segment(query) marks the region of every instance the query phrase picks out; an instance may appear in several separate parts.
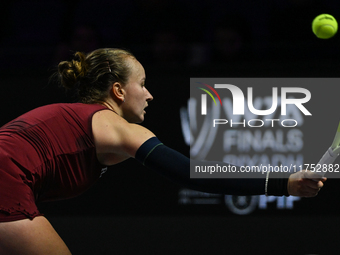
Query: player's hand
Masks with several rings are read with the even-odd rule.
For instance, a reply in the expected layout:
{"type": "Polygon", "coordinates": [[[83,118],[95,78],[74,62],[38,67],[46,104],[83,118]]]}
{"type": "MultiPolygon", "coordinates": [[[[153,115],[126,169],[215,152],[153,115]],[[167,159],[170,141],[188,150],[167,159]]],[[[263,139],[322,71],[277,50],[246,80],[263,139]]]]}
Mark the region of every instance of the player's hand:
{"type": "Polygon", "coordinates": [[[288,180],[288,186],[287,188],[290,195],[302,197],[312,197],[316,196],[322,187],[323,187],[324,183],[327,179],[327,178],[321,176],[314,172],[308,171],[309,170],[305,170],[298,172],[291,175],[290,176],[288,180]]]}

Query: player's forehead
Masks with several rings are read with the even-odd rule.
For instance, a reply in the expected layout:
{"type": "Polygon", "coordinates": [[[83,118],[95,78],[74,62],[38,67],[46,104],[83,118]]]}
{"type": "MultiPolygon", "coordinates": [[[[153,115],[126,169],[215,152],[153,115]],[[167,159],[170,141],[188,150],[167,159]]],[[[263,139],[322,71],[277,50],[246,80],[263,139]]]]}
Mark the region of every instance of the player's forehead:
{"type": "Polygon", "coordinates": [[[127,61],[128,61],[128,65],[130,69],[130,74],[129,79],[131,79],[141,81],[145,80],[146,76],[144,67],[142,65],[139,61],[134,58],[128,58],[127,61]]]}

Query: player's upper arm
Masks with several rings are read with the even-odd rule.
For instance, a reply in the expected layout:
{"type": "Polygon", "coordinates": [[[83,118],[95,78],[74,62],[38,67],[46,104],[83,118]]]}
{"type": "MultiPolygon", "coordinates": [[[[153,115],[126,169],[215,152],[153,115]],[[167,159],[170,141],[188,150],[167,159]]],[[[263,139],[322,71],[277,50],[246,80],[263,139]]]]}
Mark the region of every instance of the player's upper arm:
{"type": "Polygon", "coordinates": [[[92,121],[92,126],[93,132],[97,153],[98,154],[112,154],[116,156],[123,157],[134,157],[137,150],[144,142],[150,138],[155,136],[152,132],[145,128],[139,125],[135,124],[128,123],[126,120],[115,113],[109,110],[102,110],[94,114],[92,121]]]}

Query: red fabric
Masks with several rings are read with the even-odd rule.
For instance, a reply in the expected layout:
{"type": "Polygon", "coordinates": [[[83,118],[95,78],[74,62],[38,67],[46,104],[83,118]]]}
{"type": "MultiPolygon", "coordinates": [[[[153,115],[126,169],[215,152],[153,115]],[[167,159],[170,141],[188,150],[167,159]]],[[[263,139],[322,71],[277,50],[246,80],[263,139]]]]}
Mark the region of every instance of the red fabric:
{"type": "Polygon", "coordinates": [[[0,128],[0,221],[16,220],[20,214],[32,219],[41,214],[36,206],[36,202],[41,201],[64,199],[76,196],[82,193],[97,181],[104,166],[99,163],[97,159],[92,130],[92,117],[95,112],[108,108],[95,104],[87,104],[76,103],[72,104],[54,104],[41,107],[24,114],[0,128]]]}

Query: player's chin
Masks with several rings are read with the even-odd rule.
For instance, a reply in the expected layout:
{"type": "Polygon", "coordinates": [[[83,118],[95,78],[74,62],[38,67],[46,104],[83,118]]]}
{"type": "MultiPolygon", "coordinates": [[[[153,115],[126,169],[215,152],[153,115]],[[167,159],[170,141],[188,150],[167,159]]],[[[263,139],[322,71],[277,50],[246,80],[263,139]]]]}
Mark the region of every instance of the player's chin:
{"type": "Polygon", "coordinates": [[[146,113],[143,113],[140,117],[140,122],[139,123],[143,122],[145,118],[144,114],[146,113]]]}
{"type": "Polygon", "coordinates": [[[140,115],[140,119],[142,123],[143,122],[145,118],[146,111],[144,110],[143,110],[140,115]]]}
{"type": "Polygon", "coordinates": [[[130,123],[133,123],[138,124],[143,122],[144,120],[144,115],[135,115],[133,116],[128,117],[124,118],[130,123]]]}
{"type": "Polygon", "coordinates": [[[144,114],[146,113],[144,113],[140,114],[138,117],[137,115],[133,122],[134,123],[142,123],[144,120],[144,114]]]}

